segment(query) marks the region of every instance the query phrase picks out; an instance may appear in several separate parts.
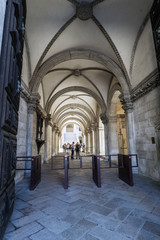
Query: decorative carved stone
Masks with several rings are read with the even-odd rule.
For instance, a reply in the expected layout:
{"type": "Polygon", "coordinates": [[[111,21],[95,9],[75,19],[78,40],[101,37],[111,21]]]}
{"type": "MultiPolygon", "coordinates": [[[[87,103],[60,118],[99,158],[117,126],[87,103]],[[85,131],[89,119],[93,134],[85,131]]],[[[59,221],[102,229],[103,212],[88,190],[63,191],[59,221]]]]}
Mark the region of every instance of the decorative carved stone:
{"type": "Polygon", "coordinates": [[[28,104],[28,113],[34,113],[32,112],[36,111],[37,107],[39,104],[40,97],[39,93],[32,93],[32,95],[30,97],[28,104]]]}
{"type": "Polygon", "coordinates": [[[82,2],[78,4],[77,3],[76,9],[76,13],[78,18],[82,20],[87,20],[91,18],[93,14],[93,7],[92,3],[86,2],[82,2]]]}
{"type": "Polygon", "coordinates": [[[78,77],[79,76],[81,75],[81,71],[79,69],[75,69],[73,72],[73,75],[78,77]]]}
{"type": "Polygon", "coordinates": [[[108,118],[105,112],[103,113],[101,113],[100,116],[101,119],[103,124],[107,124],[108,122],[108,118]]]}
{"type": "Polygon", "coordinates": [[[124,111],[133,111],[134,108],[133,103],[128,95],[127,98],[125,95],[124,97],[121,93],[120,97],[119,97],[122,104],[122,109],[123,107],[124,111]]]}
{"type": "Polygon", "coordinates": [[[133,102],[140,98],[141,97],[151,91],[155,88],[160,85],[160,78],[159,73],[156,68],[156,70],[154,71],[148,76],[139,84],[132,90],[131,94],[131,98],[133,102]]]}

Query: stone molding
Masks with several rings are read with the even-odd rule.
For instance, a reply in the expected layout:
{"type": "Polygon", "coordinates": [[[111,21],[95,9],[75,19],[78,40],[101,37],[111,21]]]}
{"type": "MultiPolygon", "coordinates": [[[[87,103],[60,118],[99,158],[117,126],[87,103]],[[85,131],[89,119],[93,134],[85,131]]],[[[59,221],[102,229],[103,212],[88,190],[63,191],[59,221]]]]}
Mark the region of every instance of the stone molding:
{"type": "Polygon", "coordinates": [[[137,100],[151,91],[155,88],[159,86],[160,86],[160,75],[157,69],[155,70],[149,75],[140,83],[131,91],[131,99],[133,102],[137,100]]]}

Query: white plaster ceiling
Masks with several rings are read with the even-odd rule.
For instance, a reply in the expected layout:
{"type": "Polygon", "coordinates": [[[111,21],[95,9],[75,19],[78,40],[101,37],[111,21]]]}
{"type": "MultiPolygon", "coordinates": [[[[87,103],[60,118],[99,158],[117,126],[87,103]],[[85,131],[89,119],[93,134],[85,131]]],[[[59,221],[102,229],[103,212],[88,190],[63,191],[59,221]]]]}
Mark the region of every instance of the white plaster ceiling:
{"type": "MultiPolygon", "coordinates": [[[[131,76],[129,71],[132,61],[132,52],[140,29],[144,22],[153,2],[153,0],[86,0],[27,0],[27,15],[26,24],[25,51],[23,65],[23,80],[29,85],[30,81],[33,85],[39,70],[50,58],[57,54],[66,50],[79,50],[79,49],[97,52],[106,56],[121,69],[127,80],[131,76]],[[91,3],[93,4],[93,14],[82,14],[78,12],[79,8],[84,13],[89,7],[91,3]],[[80,19],[85,16],[89,16],[87,21],[80,19]],[[88,3],[87,7],[83,9],[82,6],[88,3]]],[[[80,120],[86,127],[94,121],[89,113],[90,111],[96,117],[98,105],[102,112],[102,109],[99,103],[101,101],[107,105],[108,92],[110,88],[117,79],[113,73],[107,71],[106,67],[97,60],[86,59],[82,56],[74,59],[60,59],[60,61],[49,65],[49,71],[42,79],[38,91],[41,96],[41,105],[52,114],[53,121],[60,127],[71,120],[76,121],[80,120]],[[71,105],[72,108],[78,104],[84,107],[70,110],[64,106],[71,105]],[[74,111],[77,114],[73,120],[74,111]],[[52,102],[51,107],[47,105],[52,102]],[[89,89],[88,93],[85,89],[89,89]],[[87,121],[84,116],[88,119],[87,121]]]]}

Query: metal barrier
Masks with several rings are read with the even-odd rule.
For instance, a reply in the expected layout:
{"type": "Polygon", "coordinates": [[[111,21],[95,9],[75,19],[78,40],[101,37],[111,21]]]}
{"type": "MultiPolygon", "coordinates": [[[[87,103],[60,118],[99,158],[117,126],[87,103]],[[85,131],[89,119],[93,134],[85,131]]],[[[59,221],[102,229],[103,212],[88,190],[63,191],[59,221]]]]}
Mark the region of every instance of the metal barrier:
{"type": "Polygon", "coordinates": [[[23,157],[19,156],[15,158],[17,158],[17,162],[25,162],[30,163],[30,168],[24,167],[26,168],[16,168],[16,170],[21,170],[30,171],[30,187],[29,185],[30,190],[34,190],[39,183],[40,183],[41,179],[41,157],[40,155],[38,156],[21,156],[23,157]]]}
{"type": "Polygon", "coordinates": [[[100,188],[101,186],[101,181],[100,166],[100,158],[96,156],[93,155],[92,158],[92,169],[93,179],[95,183],[97,186],[98,187],[100,188]]]}
{"type": "Polygon", "coordinates": [[[119,166],[118,170],[119,174],[119,178],[126,183],[131,186],[133,186],[133,181],[132,166],[131,157],[129,155],[125,155],[119,154],[118,157],[118,162],[119,166]],[[123,167],[122,165],[123,162],[123,167]]]}
{"type": "Polygon", "coordinates": [[[56,170],[63,170],[64,168],[64,188],[67,189],[68,187],[68,170],[71,169],[92,169],[93,179],[97,187],[101,187],[101,174],[100,170],[102,169],[113,168],[118,168],[119,178],[131,186],[133,186],[133,179],[132,168],[137,167],[138,167],[138,159],[136,154],[125,155],[121,154],[113,154],[111,155],[98,155],[100,156],[90,155],[80,156],[79,159],[71,159],[71,157],[67,155],[68,156],[56,156],[52,157],[51,162],[51,169],[56,170]],[[58,159],[58,163],[56,163],[56,159],[58,159]]]}
{"type": "Polygon", "coordinates": [[[68,176],[69,162],[69,156],[65,156],[64,159],[64,189],[68,189],[68,179],[69,181],[68,176]]]}

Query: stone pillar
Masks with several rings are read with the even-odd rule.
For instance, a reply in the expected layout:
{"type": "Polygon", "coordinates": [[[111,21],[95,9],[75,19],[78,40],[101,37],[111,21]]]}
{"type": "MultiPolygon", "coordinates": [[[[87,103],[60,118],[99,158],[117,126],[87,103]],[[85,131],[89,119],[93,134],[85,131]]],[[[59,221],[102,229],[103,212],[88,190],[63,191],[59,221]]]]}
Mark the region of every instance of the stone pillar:
{"type": "Polygon", "coordinates": [[[90,131],[88,127],[87,131],[88,135],[87,133],[88,137],[88,153],[91,153],[91,140],[90,131]]]}
{"type": "MultiPolygon", "coordinates": [[[[27,125],[27,131],[26,148],[26,152],[27,156],[37,155],[36,135],[37,119],[37,117],[36,110],[39,103],[40,95],[35,93],[36,94],[32,94],[29,100],[28,104],[28,108],[27,125]]],[[[30,168],[30,162],[26,162],[26,168],[30,168]]],[[[28,175],[30,171],[26,171],[27,176],[28,175]]]]}
{"type": "Polygon", "coordinates": [[[89,132],[85,131],[85,137],[86,135],[85,140],[85,152],[88,153],[88,133],[89,132]]]}
{"type": "Polygon", "coordinates": [[[49,126],[52,126],[51,119],[52,121],[51,114],[48,114],[45,120],[45,137],[44,152],[44,163],[48,163],[48,152],[50,156],[50,148],[51,142],[50,142],[51,140],[49,136],[50,136],[50,132],[48,131],[50,131],[49,126]]]}
{"type": "Polygon", "coordinates": [[[93,133],[91,128],[89,129],[90,143],[90,152],[92,155],[93,151],[93,133]]]}
{"type": "Polygon", "coordinates": [[[126,126],[127,138],[127,142],[128,154],[136,154],[136,149],[135,132],[134,115],[133,109],[134,111],[133,104],[130,99],[129,97],[123,97],[123,99],[121,95],[120,99],[122,104],[122,106],[125,112],[126,120],[126,126]]]}
{"type": "Polygon", "coordinates": [[[108,117],[107,119],[106,113],[102,113],[100,116],[101,119],[103,124],[104,124],[104,130],[105,144],[105,155],[109,155],[108,144],[108,117]]]}
{"type": "Polygon", "coordinates": [[[92,123],[91,127],[92,137],[92,153],[95,154],[97,153],[97,149],[96,142],[97,139],[96,138],[97,124],[96,123],[92,123]]]}
{"type": "Polygon", "coordinates": [[[109,119],[109,154],[117,154],[119,153],[118,142],[117,124],[117,116],[110,116],[109,119]]]}
{"type": "Polygon", "coordinates": [[[102,127],[98,129],[99,133],[99,154],[101,155],[105,155],[105,140],[104,131],[104,127],[103,129],[102,127]]]}
{"type": "MultiPolygon", "coordinates": [[[[134,110],[133,104],[129,97],[126,97],[120,96],[120,101],[121,99],[122,106],[125,112],[126,120],[126,126],[127,140],[127,144],[128,154],[136,154],[136,149],[135,132],[134,115],[133,109],[134,110]]],[[[133,166],[136,165],[136,158],[134,157],[132,157],[132,164],[133,166]]],[[[135,168],[133,168],[133,172],[136,173],[139,171],[135,168]]]]}
{"type": "Polygon", "coordinates": [[[27,150],[26,148],[27,156],[37,155],[37,147],[35,142],[36,138],[36,124],[37,126],[36,119],[37,121],[36,113],[36,109],[39,103],[40,96],[38,95],[40,94],[36,94],[32,95],[29,102],[28,103],[28,108],[27,125],[27,150]]]}

